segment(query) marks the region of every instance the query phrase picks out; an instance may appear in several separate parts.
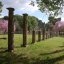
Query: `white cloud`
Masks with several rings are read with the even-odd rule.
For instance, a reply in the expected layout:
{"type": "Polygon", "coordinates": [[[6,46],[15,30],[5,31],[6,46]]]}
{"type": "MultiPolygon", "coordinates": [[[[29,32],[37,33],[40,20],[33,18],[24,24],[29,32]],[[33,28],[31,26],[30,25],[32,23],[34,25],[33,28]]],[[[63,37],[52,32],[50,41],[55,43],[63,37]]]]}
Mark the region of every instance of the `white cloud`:
{"type": "Polygon", "coordinates": [[[35,6],[30,5],[29,6],[30,2],[26,3],[25,3],[22,8],[19,9],[21,10],[25,10],[23,11],[28,12],[32,13],[38,10],[37,4],[35,4],[35,6]]]}
{"type": "Polygon", "coordinates": [[[0,18],[4,17],[0,15],[0,18]]]}
{"type": "MultiPolygon", "coordinates": [[[[29,5],[31,1],[31,0],[0,0],[1,1],[2,1],[2,2],[4,6],[3,5],[3,10],[2,15],[6,10],[7,12],[6,8],[11,7],[15,8],[15,11],[20,11],[18,10],[23,11],[26,13],[32,13],[38,10],[37,4],[35,2],[35,6],[29,5]]],[[[36,0],[33,0],[34,1],[36,0]]]]}
{"type": "Polygon", "coordinates": [[[39,18],[39,20],[42,20],[42,18],[39,18]]]}

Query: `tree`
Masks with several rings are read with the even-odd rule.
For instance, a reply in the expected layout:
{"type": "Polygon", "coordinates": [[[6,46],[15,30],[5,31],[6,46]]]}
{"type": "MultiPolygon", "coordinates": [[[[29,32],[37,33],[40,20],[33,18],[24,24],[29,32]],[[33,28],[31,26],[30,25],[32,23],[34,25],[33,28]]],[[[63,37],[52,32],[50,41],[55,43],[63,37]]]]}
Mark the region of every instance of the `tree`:
{"type": "Polygon", "coordinates": [[[38,25],[37,18],[33,16],[28,16],[28,29],[29,31],[37,28],[38,25]]]}
{"type": "Polygon", "coordinates": [[[54,28],[55,31],[61,31],[62,32],[63,31],[64,33],[64,22],[59,21],[55,23],[54,28]]]}
{"type": "Polygon", "coordinates": [[[49,28],[49,23],[46,23],[45,26],[47,32],[49,28]]]}
{"type": "Polygon", "coordinates": [[[14,14],[14,19],[16,27],[16,33],[22,33],[23,23],[23,17],[20,15],[16,14],[15,16],[14,14]]]}
{"type": "Polygon", "coordinates": [[[48,22],[54,24],[54,16],[49,16],[48,20],[50,21],[48,22]]]}
{"type": "MultiPolygon", "coordinates": [[[[43,22],[37,18],[33,16],[28,16],[28,30],[29,32],[33,30],[34,29],[43,28],[43,22]]],[[[16,14],[15,16],[14,14],[14,19],[15,23],[14,21],[16,28],[16,33],[19,33],[17,32],[22,33],[23,25],[23,17],[20,15],[16,14]]],[[[8,16],[4,16],[3,18],[4,20],[8,20],[8,16]]]]}
{"type": "MultiPolygon", "coordinates": [[[[0,20],[0,31],[2,31],[2,33],[7,33],[8,31],[8,21],[6,20],[0,20]]],[[[16,28],[15,24],[14,27],[14,33],[16,29],[16,28]]]]}
{"type": "Polygon", "coordinates": [[[4,16],[3,18],[4,20],[8,20],[8,16],[4,16]]]}
{"type": "Polygon", "coordinates": [[[43,29],[44,27],[44,22],[43,24],[42,20],[37,20],[38,22],[38,27],[39,29],[43,29]]]}
{"type": "Polygon", "coordinates": [[[50,24],[51,22],[54,26],[57,21],[61,21],[61,18],[56,18],[53,16],[49,16],[48,19],[50,24]]]}
{"type": "MultiPolygon", "coordinates": [[[[28,31],[33,30],[31,29],[36,28],[38,24],[37,19],[36,17],[32,16],[28,16],[28,31]]],[[[15,22],[17,26],[18,30],[20,27],[22,30],[23,26],[23,17],[20,15],[14,15],[15,22]]]]}
{"type": "Polygon", "coordinates": [[[62,9],[64,5],[64,0],[36,0],[39,8],[42,12],[47,12],[45,13],[50,12],[52,14],[53,12],[55,16],[57,14],[63,11],[62,10],[62,9]]]}
{"type": "Polygon", "coordinates": [[[18,22],[19,25],[22,29],[23,21],[23,17],[21,15],[15,14],[17,15],[14,15],[15,22],[18,22]]]}
{"type": "Polygon", "coordinates": [[[2,10],[3,5],[1,1],[0,2],[0,12],[1,14],[2,10]]]}
{"type": "MultiPolygon", "coordinates": [[[[14,23],[16,27],[16,31],[14,32],[18,33],[21,33],[22,25],[23,21],[22,20],[22,16],[20,15],[16,15],[18,14],[14,15],[14,23]]],[[[8,16],[4,16],[3,18],[4,20],[8,20],[8,16]]]]}

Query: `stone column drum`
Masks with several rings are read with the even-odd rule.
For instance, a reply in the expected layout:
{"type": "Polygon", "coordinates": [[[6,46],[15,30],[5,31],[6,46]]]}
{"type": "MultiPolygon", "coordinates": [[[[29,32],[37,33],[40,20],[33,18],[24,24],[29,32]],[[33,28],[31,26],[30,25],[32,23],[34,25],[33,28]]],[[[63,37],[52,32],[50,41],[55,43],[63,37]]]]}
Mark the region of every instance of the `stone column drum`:
{"type": "Polygon", "coordinates": [[[13,46],[14,40],[14,23],[13,18],[14,8],[6,8],[9,10],[9,14],[8,23],[8,51],[12,52],[10,51],[14,50],[14,44],[13,46]]]}
{"type": "Polygon", "coordinates": [[[41,30],[39,30],[38,33],[38,41],[41,41],[41,30]]]}
{"type": "Polygon", "coordinates": [[[33,30],[32,33],[32,43],[35,43],[35,30],[33,30]]]}
{"type": "Polygon", "coordinates": [[[27,22],[28,24],[27,18],[28,20],[28,14],[23,14],[23,46],[26,47],[27,43],[27,36],[28,26],[27,22]]]}

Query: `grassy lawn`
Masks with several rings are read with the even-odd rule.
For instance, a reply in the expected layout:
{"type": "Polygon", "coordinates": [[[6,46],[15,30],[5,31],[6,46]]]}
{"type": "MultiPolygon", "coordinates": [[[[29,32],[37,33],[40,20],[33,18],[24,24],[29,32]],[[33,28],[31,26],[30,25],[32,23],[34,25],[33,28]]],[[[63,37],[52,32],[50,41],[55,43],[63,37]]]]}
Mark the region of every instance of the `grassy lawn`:
{"type": "MultiPolygon", "coordinates": [[[[22,41],[22,35],[18,34],[17,34],[13,37],[15,37],[14,40],[14,48],[15,46],[14,51],[13,53],[3,52],[1,52],[7,48],[7,40],[4,40],[0,39],[0,64],[64,64],[64,38],[62,37],[56,37],[50,38],[46,40],[39,42],[34,43],[36,44],[31,44],[31,35],[28,35],[28,44],[30,44],[26,47],[21,47],[22,41]]],[[[7,35],[3,36],[4,35],[0,35],[0,37],[7,37],[7,35]]]]}

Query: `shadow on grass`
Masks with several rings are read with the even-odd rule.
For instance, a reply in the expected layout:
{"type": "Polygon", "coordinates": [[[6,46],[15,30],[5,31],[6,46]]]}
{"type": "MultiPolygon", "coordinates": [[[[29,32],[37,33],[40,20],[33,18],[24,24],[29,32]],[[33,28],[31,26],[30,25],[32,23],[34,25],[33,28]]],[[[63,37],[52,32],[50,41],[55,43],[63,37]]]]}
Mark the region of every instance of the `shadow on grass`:
{"type": "Polygon", "coordinates": [[[14,54],[16,53],[7,52],[3,52],[5,53],[0,53],[0,64],[26,64],[27,63],[28,64],[28,58],[27,57],[23,57],[23,54],[21,54],[21,56],[14,54]]]}
{"type": "Polygon", "coordinates": [[[64,43],[63,41],[61,46],[58,47],[63,48],[64,47],[64,43]]]}
{"type": "Polygon", "coordinates": [[[62,48],[63,47],[64,47],[64,46],[60,46],[58,46],[62,48]]]}
{"type": "MultiPolygon", "coordinates": [[[[36,58],[32,57],[34,58],[27,56],[25,55],[27,54],[19,54],[12,52],[14,53],[8,52],[3,51],[7,49],[6,48],[2,48],[4,47],[0,48],[0,64],[54,64],[59,61],[64,60],[64,55],[62,56],[61,56],[54,58],[50,58],[52,59],[48,58],[44,60],[39,57],[40,58],[36,58]]],[[[43,55],[48,55],[62,52],[64,51],[64,49],[60,50],[57,50],[50,53],[48,53],[40,54],[40,55],[43,59],[43,55]]],[[[15,48],[17,48],[21,47],[19,46],[17,47],[15,48]]],[[[22,52],[22,51],[21,50],[21,52],[22,52]]]]}
{"type": "Polygon", "coordinates": [[[6,47],[4,48],[5,47],[1,47],[0,50],[2,49],[6,49],[6,47]]]}
{"type": "Polygon", "coordinates": [[[59,61],[64,60],[64,55],[62,56],[60,56],[55,58],[43,60],[39,61],[42,63],[39,64],[54,64],[59,61]]]}
{"type": "MultiPolygon", "coordinates": [[[[48,58],[44,60],[39,57],[40,58],[30,58],[24,54],[19,54],[19,55],[15,53],[7,52],[3,52],[1,53],[0,51],[0,64],[55,64],[55,62],[59,61],[64,60],[64,55],[62,56],[61,56],[54,58],[50,59],[48,58]]],[[[41,56],[43,57],[42,54],[41,56]]]]}
{"type": "Polygon", "coordinates": [[[17,55],[14,53],[4,52],[6,53],[0,54],[0,64],[53,64],[58,61],[60,61],[64,59],[64,55],[56,58],[43,60],[40,60],[40,58],[35,58],[37,59],[32,58],[30,59],[22,54],[18,55],[17,55]]]}
{"type": "Polygon", "coordinates": [[[57,50],[49,53],[39,54],[42,55],[48,55],[52,54],[59,53],[64,51],[64,49],[60,50],[57,50]]]}
{"type": "Polygon", "coordinates": [[[30,43],[25,46],[23,46],[23,44],[15,46],[13,47],[15,48],[19,48],[23,47],[24,48],[34,44],[36,43],[30,43]]]}

